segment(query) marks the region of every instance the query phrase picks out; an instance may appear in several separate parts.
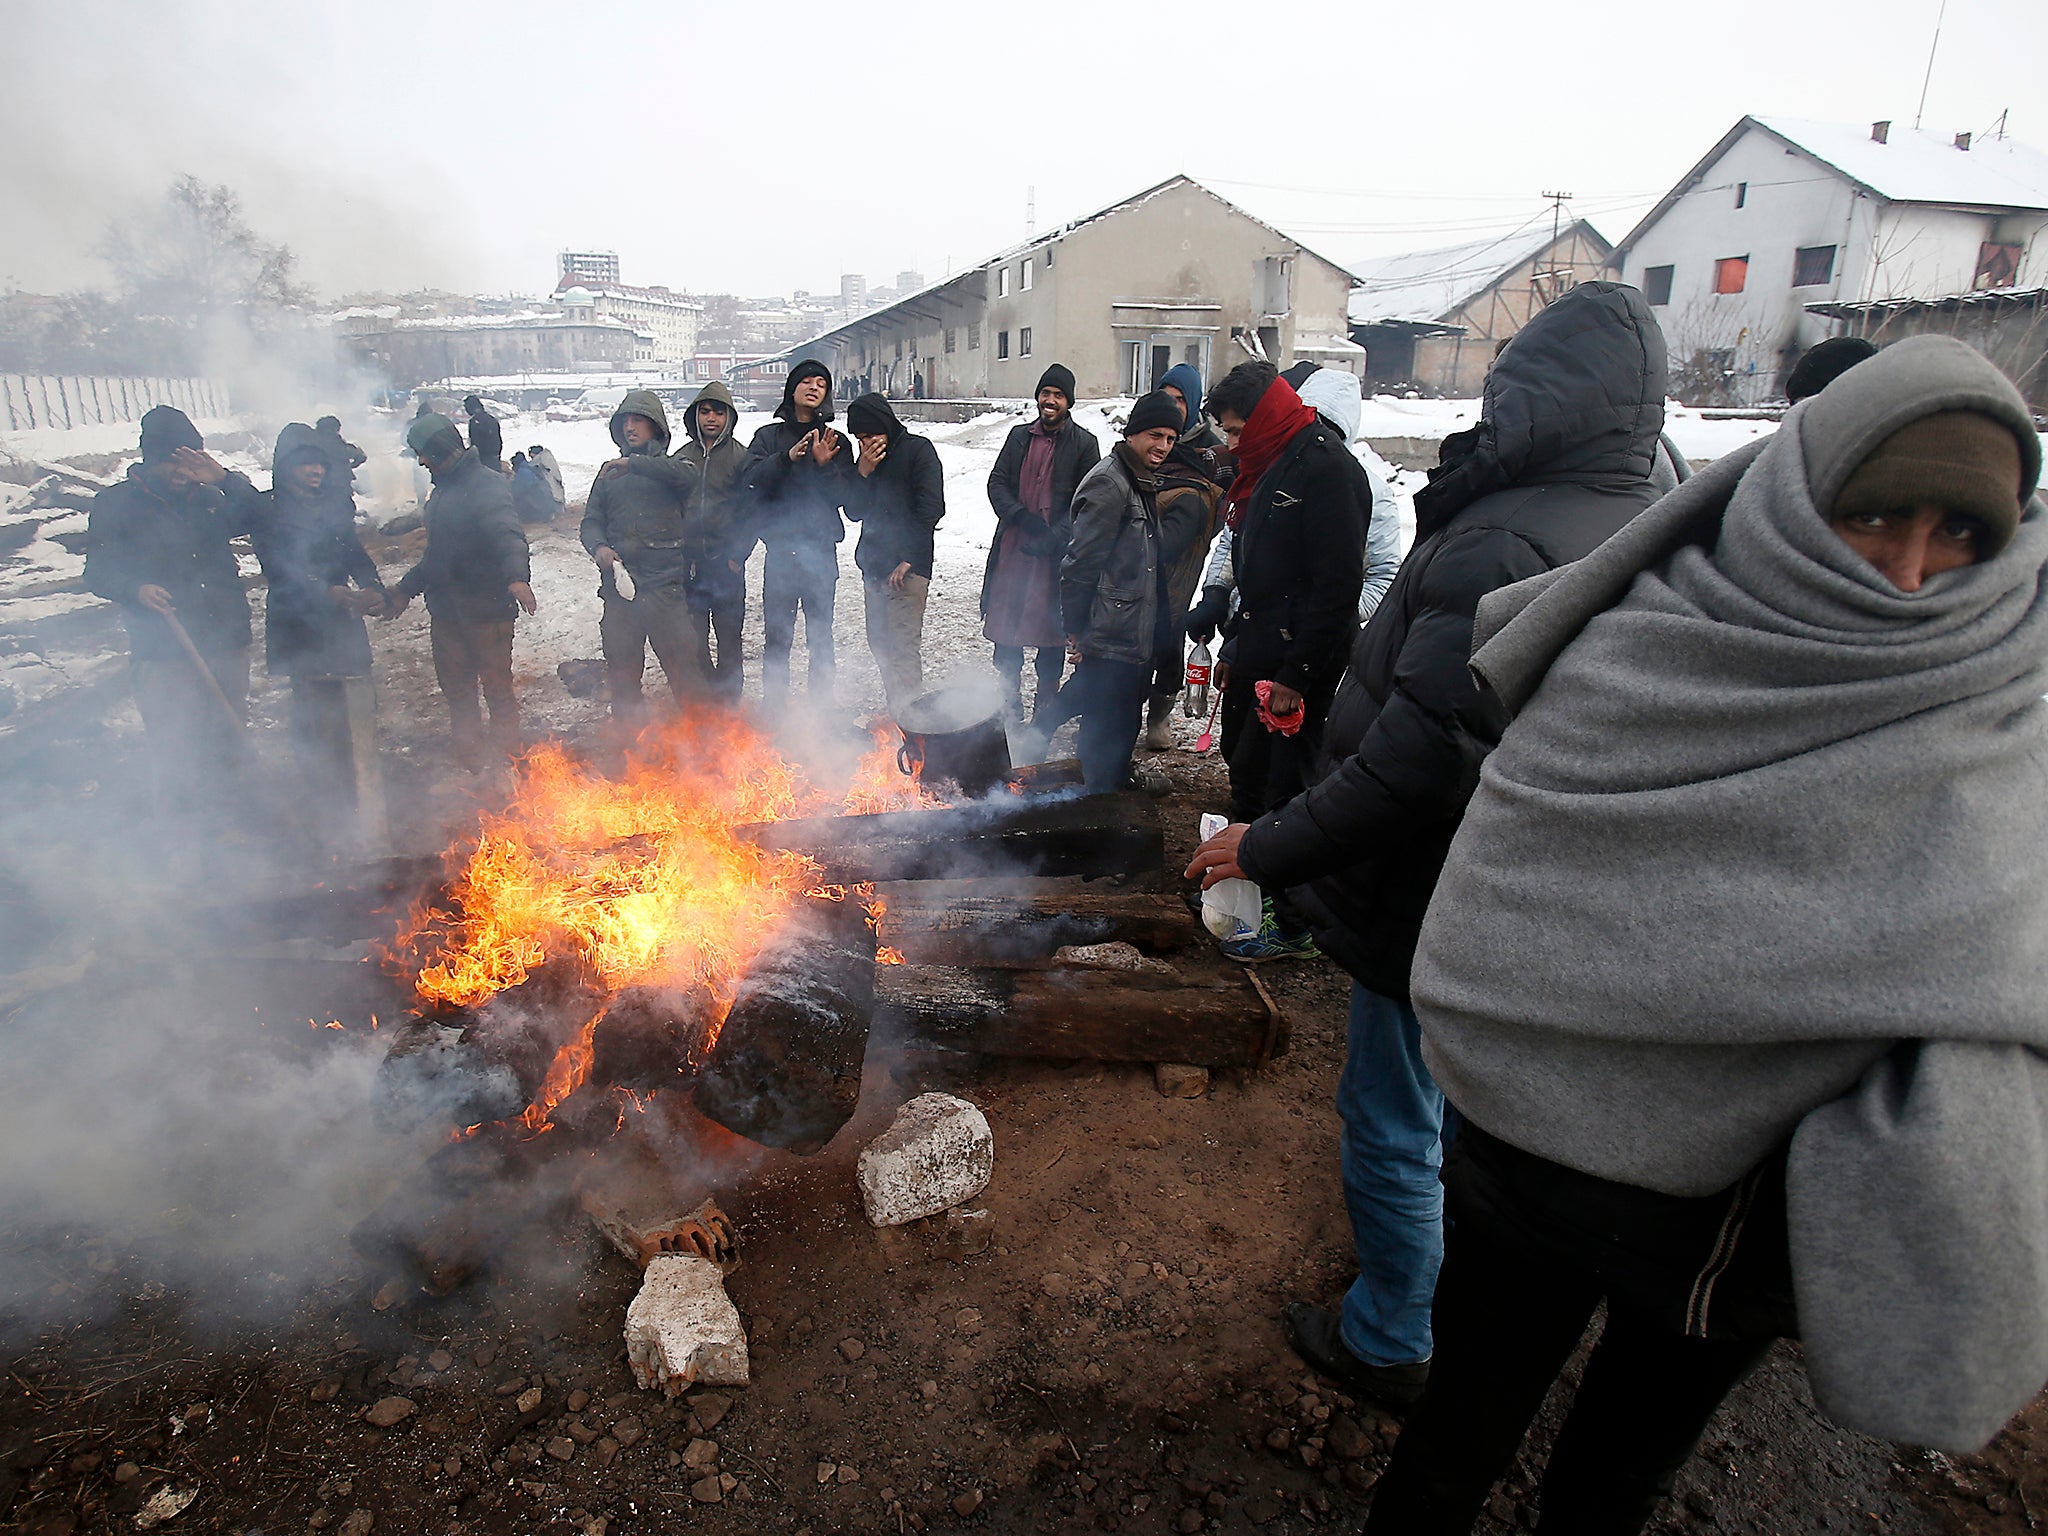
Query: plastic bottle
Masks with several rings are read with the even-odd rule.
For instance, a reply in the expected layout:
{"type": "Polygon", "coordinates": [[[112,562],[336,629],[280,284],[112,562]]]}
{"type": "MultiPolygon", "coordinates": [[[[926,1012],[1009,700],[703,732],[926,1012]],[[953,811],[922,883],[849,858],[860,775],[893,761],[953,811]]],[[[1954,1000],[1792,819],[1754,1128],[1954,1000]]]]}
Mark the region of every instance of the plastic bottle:
{"type": "MultiPolygon", "coordinates": [[[[1262,894],[1257,883],[1241,879],[1226,879],[1215,883],[1202,893],[1202,919],[1207,930],[1218,939],[1229,939],[1242,928],[1257,929],[1262,921],[1262,894]]],[[[1200,821],[1201,839],[1206,841],[1229,824],[1226,816],[1205,812],[1200,821]]]]}
{"type": "Polygon", "coordinates": [[[1213,658],[1207,641],[1198,640],[1188,655],[1182,698],[1183,715],[1191,719],[1206,719],[1209,705],[1213,658]]]}

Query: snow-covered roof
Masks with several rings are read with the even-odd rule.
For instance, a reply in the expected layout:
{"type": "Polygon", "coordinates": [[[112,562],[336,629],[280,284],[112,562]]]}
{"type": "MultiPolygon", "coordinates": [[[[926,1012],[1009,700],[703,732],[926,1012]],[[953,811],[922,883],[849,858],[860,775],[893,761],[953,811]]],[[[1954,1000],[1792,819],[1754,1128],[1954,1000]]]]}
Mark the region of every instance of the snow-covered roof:
{"type": "Polygon", "coordinates": [[[1847,125],[1758,115],[1747,119],[1890,201],[2005,208],[2048,209],[2048,154],[2012,139],[1974,138],[1967,150],[1957,147],[1951,135],[1893,125],[1884,144],[1872,138],[1869,125],[1847,125]]]}
{"type": "Polygon", "coordinates": [[[1360,286],[1352,291],[1348,314],[1353,325],[1394,321],[1442,322],[1507,273],[1582,227],[1598,236],[1584,221],[1576,221],[1555,237],[1550,223],[1546,221],[1499,236],[1449,247],[1384,257],[1355,265],[1360,286]]]}
{"type": "Polygon", "coordinates": [[[479,314],[397,319],[395,328],[426,330],[523,329],[567,327],[633,330],[625,321],[609,316],[534,311],[505,314],[479,314]]]}
{"type": "Polygon", "coordinates": [[[1616,260],[1701,180],[1734,144],[1752,129],[1763,131],[1878,197],[1891,201],[1977,208],[2048,209],[2048,153],[2010,139],[1974,137],[1968,150],[1957,147],[1953,136],[1891,124],[1885,144],[1873,139],[1871,125],[1849,125],[1753,115],[1743,117],[1647,212],[1616,248],[1616,260]]]}

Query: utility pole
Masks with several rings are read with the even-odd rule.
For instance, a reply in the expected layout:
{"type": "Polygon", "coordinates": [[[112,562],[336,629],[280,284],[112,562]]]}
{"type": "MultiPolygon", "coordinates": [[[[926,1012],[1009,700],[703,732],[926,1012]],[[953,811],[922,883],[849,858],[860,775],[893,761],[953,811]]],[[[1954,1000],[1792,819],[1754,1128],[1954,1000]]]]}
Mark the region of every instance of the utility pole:
{"type": "Polygon", "coordinates": [[[1035,183],[1027,187],[1027,203],[1026,230],[1027,240],[1035,236],[1035,183]]]}
{"type": "Polygon", "coordinates": [[[1917,131],[1921,127],[1925,104],[1945,13],[1947,0],[1941,0],[1930,48],[1926,71],[1923,78],[1923,86],[1913,126],[1917,131]]]}
{"type": "Polygon", "coordinates": [[[1549,267],[1547,271],[1532,268],[1530,312],[1551,302],[1563,292],[1564,286],[1557,264],[1556,246],[1561,237],[1563,205],[1574,195],[1568,191],[1554,191],[1540,194],[1553,203],[1553,236],[1549,253],[1549,267]],[[1552,291],[1547,298],[1543,292],[1543,280],[1546,276],[1551,279],[1552,291]]]}

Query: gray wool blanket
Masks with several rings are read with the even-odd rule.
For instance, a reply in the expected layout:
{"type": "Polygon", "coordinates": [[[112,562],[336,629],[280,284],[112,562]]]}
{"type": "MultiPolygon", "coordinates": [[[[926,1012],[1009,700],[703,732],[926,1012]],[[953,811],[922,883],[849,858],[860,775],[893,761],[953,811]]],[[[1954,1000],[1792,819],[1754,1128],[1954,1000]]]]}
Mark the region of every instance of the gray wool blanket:
{"type": "Polygon", "coordinates": [[[2014,541],[1995,557],[1902,594],[1830,532],[1820,512],[1873,443],[1920,415],[1964,405],[2025,425],[2011,386],[1961,344],[1902,343],[1843,377],[1859,388],[1797,407],[1772,440],[1712,464],[1580,563],[1498,592],[1481,607],[1473,671],[1519,715],[1487,763],[1424,925],[1412,983],[1429,1065],[1452,1102],[1511,1144],[1594,1175],[1682,1196],[1721,1191],[1789,1140],[1787,1214],[1801,1332],[1818,1401],[1838,1422],[1889,1438],[1964,1450],[1981,1445],[2048,1380],[2048,714],[2048,509],[2035,497],[2014,541]]]}

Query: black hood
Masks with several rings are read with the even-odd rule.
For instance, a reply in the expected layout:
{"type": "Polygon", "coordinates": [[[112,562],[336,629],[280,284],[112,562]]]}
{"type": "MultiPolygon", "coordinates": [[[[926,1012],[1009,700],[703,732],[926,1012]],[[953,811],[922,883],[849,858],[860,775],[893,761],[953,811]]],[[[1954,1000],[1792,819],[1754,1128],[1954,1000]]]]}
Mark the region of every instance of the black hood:
{"type": "Polygon", "coordinates": [[[814,360],[807,360],[794,365],[785,380],[782,402],[773,415],[787,422],[796,421],[796,410],[793,400],[793,389],[803,379],[814,376],[823,378],[827,386],[826,394],[814,418],[815,424],[830,423],[834,418],[833,382],[830,370],[824,365],[814,360]]]}
{"type": "Polygon", "coordinates": [[[1481,421],[1474,427],[1445,439],[1429,484],[1415,498],[1418,540],[1427,538],[1478,498],[1510,486],[1562,482],[1636,481],[1649,478],[1662,425],[1667,382],[1666,345],[1659,324],[1638,290],[1617,282],[1582,282],[1532,318],[1497,357],[1486,378],[1481,421]]]}
{"type": "Polygon", "coordinates": [[[284,426],[276,440],[272,461],[273,488],[281,494],[290,493],[285,476],[293,460],[306,455],[318,457],[327,468],[326,490],[332,488],[338,475],[345,479],[349,473],[346,464],[338,461],[333,440],[316,429],[298,421],[284,426]]]}
{"type": "Polygon", "coordinates": [[[869,393],[859,397],[849,405],[847,413],[847,431],[855,436],[877,433],[885,434],[892,445],[905,429],[886,397],[879,393],[869,393]]]}

